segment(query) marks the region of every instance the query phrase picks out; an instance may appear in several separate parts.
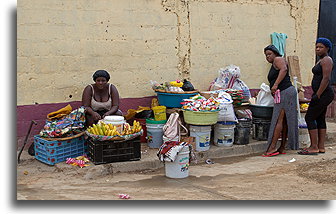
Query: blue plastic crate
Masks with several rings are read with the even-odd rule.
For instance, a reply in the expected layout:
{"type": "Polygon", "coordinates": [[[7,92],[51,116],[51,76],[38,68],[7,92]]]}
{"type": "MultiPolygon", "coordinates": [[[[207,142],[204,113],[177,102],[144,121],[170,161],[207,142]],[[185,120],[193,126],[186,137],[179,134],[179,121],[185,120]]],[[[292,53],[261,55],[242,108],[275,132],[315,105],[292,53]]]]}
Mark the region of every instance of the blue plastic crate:
{"type": "Polygon", "coordinates": [[[60,162],[66,161],[67,158],[72,158],[80,156],[84,154],[87,148],[86,141],[83,135],[79,137],[68,140],[58,141],[60,140],[50,141],[46,140],[35,134],[34,138],[35,158],[40,161],[49,165],[53,165],[60,162]]]}
{"type": "Polygon", "coordinates": [[[198,94],[198,92],[192,93],[172,93],[156,92],[157,94],[159,104],[170,108],[178,108],[182,107],[182,104],[179,104],[184,100],[182,99],[187,99],[194,96],[198,94]]]}

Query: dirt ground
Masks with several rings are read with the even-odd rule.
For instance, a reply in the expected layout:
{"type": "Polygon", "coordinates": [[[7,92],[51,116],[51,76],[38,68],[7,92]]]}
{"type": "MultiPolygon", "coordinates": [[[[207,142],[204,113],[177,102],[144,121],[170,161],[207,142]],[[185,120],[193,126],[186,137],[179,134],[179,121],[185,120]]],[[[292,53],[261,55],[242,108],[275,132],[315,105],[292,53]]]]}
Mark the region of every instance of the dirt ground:
{"type": "Polygon", "coordinates": [[[82,168],[61,163],[54,166],[48,166],[36,160],[24,151],[21,162],[17,167],[17,200],[126,200],[118,198],[118,194],[122,193],[130,195],[130,200],[336,200],[336,143],[326,145],[326,153],[322,154],[305,156],[299,155],[294,151],[288,151],[287,154],[266,158],[258,154],[240,157],[213,159],[214,164],[203,163],[190,166],[189,177],[182,179],[166,178],[164,169],[133,172],[129,173],[102,173],[97,177],[87,176],[94,165],[82,168]],[[288,162],[294,158],[295,162],[288,162]]]}

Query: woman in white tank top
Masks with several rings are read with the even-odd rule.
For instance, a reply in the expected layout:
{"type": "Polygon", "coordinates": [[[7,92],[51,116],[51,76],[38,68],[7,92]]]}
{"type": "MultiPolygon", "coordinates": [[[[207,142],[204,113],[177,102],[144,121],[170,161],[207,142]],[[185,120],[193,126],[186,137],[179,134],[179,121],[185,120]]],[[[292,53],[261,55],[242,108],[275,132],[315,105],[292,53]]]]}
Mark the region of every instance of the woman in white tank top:
{"type": "Polygon", "coordinates": [[[106,116],[111,115],[118,115],[122,116],[122,112],[119,109],[119,94],[117,88],[112,84],[108,83],[110,76],[108,72],[104,70],[97,70],[93,75],[94,84],[91,84],[85,87],[82,97],[82,104],[86,110],[86,122],[87,126],[91,126],[96,123],[101,119],[102,119],[106,116]]]}

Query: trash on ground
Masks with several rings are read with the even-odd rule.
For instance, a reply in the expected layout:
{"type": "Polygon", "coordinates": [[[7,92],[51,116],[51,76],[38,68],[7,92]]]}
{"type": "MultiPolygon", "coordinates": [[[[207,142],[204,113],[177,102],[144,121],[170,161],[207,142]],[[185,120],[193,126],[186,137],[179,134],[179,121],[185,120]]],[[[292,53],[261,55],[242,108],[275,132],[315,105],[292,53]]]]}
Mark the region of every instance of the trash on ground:
{"type": "Polygon", "coordinates": [[[205,163],[210,164],[214,164],[214,163],[211,159],[207,159],[206,161],[205,159],[205,163]]]}
{"type": "Polygon", "coordinates": [[[119,194],[119,198],[124,199],[128,199],[131,197],[127,194],[119,194]]]}
{"type": "Polygon", "coordinates": [[[287,162],[290,162],[291,163],[296,161],[295,157],[294,159],[293,157],[292,159],[287,162]]]}
{"type": "Polygon", "coordinates": [[[88,158],[84,155],[82,156],[81,156],[74,158],[67,158],[66,160],[66,164],[69,164],[75,166],[80,166],[78,167],[82,168],[86,166],[88,166],[90,165],[85,163],[89,162],[88,158]]]}

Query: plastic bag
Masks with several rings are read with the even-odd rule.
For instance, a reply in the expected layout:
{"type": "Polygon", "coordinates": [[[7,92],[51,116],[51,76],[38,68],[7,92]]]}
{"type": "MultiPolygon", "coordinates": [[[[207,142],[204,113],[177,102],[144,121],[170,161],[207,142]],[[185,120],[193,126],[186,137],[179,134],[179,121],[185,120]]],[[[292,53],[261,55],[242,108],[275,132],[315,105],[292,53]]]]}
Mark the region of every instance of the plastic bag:
{"type": "Polygon", "coordinates": [[[151,102],[151,108],[158,106],[159,106],[159,103],[157,99],[155,98],[153,98],[151,102]]]}
{"type": "Polygon", "coordinates": [[[231,95],[228,93],[224,91],[226,90],[219,90],[217,91],[218,93],[218,98],[219,98],[221,103],[232,103],[233,101],[231,95]]]}
{"type": "Polygon", "coordinates": [[[274,106],[274,99],[271,93],[270,87],[264,83],[262,83],[260,87],[260,90],[257,96],[256,105],[265,106],[274,106]]]}
{"type": "Polygon", "coordinates": [[[238,118],[247,118],[252,119],[252,113],[250,109],[245,109],[241,110],[238,110],[235,112],[238,118]]]}
{"type": "Polygon", "coordinates": [[[231,121],[236,122],[238,121],[234,112],[233,104],[231,103],[220,103],[219,107],[220,111],[218,113],[218,121],[231,121]]]}
{"type": "Polygon", "coordinates": [[[136,116],[136,114],[137,114],[145,110],[151,110],[151,108],[149,107],[145,107],[139,106],[137,110],[133,109],[129,109],[127,110],[127,114],[125,115],[124,116],[126,120],[128,120],[136,116]]]}
{"type": "Polygon", "coordinates": [[[140,112],[135,114],[135,118],[143,119],[154,118],[154,115],[153,110],[144,110],[140,112]]]}
{"type": "Polygon", "coordinates": [[[194,87],[191,83],[191,82],[185,79],[184,79],[182,88],[184,92],[185,91],[193,91],[194,89],[194,87]]]}
{"type": "Polygon", "coordinates": [[[221,67],[219,71],[218,72],[218,76],[211,84],[209,90],[214,90],[223,89],[232,88],[237,78],[238,79],[240,76],[240,68],[237,66],[233,65],[230,65],[222,69],[221,67]]]}
{"type": "Polygon", "coordinates": [[[157,90],[155,89],[162,90],[166,90],[166,87],[162,84],[160,84],[156,81],[150,80],[150,83],[153,90],[157,90]]]}
{"type": "Polygon", "coordinates": [[[236,79],[232,88],[232,89],[241,90],[243,91],[243,96],[245,101],[247,101],[251,98],[251,94],[249,89],[247,85],[241,80],[240,79],[236,79]]]}

